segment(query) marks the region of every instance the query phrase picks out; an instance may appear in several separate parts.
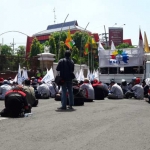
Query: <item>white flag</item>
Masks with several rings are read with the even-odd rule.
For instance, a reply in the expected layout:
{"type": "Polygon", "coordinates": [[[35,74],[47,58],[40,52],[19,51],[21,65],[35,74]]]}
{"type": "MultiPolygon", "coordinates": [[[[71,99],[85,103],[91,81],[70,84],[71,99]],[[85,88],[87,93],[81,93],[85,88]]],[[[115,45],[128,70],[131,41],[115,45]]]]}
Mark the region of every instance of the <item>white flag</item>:
{"type": "Polygon", "coordinates": [[[91,73],[90,76],[90,81],[93,81],[95,77],[95,74],[91,73]]]}
{"type": "Polygon", "coordinates": [[[17,74],[13,80],[13,82],[17,82],[17,74]]]}
{"type": "Polygon", "coordinates": [[[89,69],[88,68],[87,77],[90,81],[90,74],[91,74],[89,69]]]}
{"type": "Polygon", "coordinates": [[[113,41],[111,43],[111,50],[116,50],[116,48],[113,41]]]}
{"type": "Polygon", "coordinates": [[[20,63],[19,66],[17,77],[17,81],[19,85],[22,84],[22,79],[21,74],[20,63]]]}
{"type": "Polygon", "coordinates": [[[27,70],[23,69],[22,78],[22,82],[27,79],[28,79],[28,75],[27,70]]]}
{"type": "Polygon", "coordinates": [[[79,75],[77,79],[79,81],[84,81],[84,79],[83,70],[81,68],[80,71],[79,75]]]}
{"type": "Polygon", "coordinates": [[[95,72],[94,77],[95,79],[99,80],[99,73],[98,68],[95,72]]]}
{"type": "Polygon", "coordinates": [[[98,50],[98,51],[103,50],[105,50],[102,45],[99,39],[98,50]]]}
{"type": "Polygon", "coordinates": [[[43,78],[41,81],[44,81],[46,83],[50,83],[53,79],[54,81],[54,75],[52,67],[43,78]]]}
{"type": "Polygon", "coordinates": [[[76,79],[77,79],[79,75],[78,70],[75,75],[76,79]]]}

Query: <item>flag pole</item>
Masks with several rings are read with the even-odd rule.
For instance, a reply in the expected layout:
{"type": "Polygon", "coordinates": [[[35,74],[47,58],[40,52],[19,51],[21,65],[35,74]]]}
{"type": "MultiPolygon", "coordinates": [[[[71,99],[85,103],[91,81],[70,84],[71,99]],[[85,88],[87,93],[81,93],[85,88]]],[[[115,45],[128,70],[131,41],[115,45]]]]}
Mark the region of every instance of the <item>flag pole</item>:
{"type": "Polygon", "coordinates": [[[59,54],[60,42],[61,37],[62,29],[65,23],[67,18],[68,18],[69,14],[68,14],[65,19],[63,23],[62,24],[59,36],[58,47],[58,61],[59,59],[59,54]]]}
{"type": "MultiPolygon", "coordinates": [[[[81,42],[80,55],[80,70],[81,68],[81,57],[82,45],[82,34],[81,36],[81,42]]],[[[83,32],[85,32],[85,31],[89,24],[89,21],[85,28],[83,32]]]]}
{"type": "Polygon", "coordinates": [[[93,72],[92,67],[92,53],[93,45],[91,43],[91,72],[93,72]]]}

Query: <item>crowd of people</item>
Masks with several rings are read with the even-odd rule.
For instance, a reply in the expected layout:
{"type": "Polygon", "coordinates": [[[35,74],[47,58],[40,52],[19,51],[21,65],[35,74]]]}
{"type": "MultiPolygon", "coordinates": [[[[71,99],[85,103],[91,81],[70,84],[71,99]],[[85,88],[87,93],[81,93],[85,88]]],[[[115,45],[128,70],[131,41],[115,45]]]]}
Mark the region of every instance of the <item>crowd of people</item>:
{"type": "Polygon", "coordinates": [[[66,109],[67,104],[69,109],[73,109],[72,105],[83,105],[85,101],[86,102],[91,102],[94,100],[104,100],[105,98],[112,99],[132,99],[130,98],[139,99],[141,100],[145,98],[144,97],[149,99],[149,87],[150,86],[146,85],[145,80],[141,82],[139,78],[134,77],[129,84],[123,78],[120,84],[116,83],[114,79],[111,79],[109,84],[102,83],[102,82],[95,79],[91,81],[87,78],[84,79],[84,81],[78,81],[74,78],[71,82],[72,87],[70,87],[70,92],[72,92],[72,96],[73,97],[69,97],[69,90],[66,88],[62,86],[57,86],[55,82],[53,80],[52,82],[48,84],[43,82],[42,83],[40,78],[38,77],[31,77],[31,79],[26,79],[23,83],[22,85],[18,85],[17,83],[12,81],[11,78],[7,79],[0,78],[0,100],[4,100],[6,108],[1,112],[5,113],[4,112],[7,114],[0,114],[5,117],[9,114],[6,112],[8,108],[7,104],[8,105],[14,107],[15,103],[13,100],[14,99],[15,101],[15,97],[20,97],[17,95],[20,95],[21,99],[23,96],[24,110],[26,112],[30,112],[32,107],[36,107],[38,105],[39,99],[46,99],[53,98],[56,100],[60,100],[62,105],[63,106],[57,109],[66,109]],[[70,98],[73,100],[69,101],[70,98]],[[30,110],[28,111],[27,110],[30,108],[30,110]],[[63,93],[64,91],[64,95],[62,95],[63,93]],[[64,102],[64,98],[65,96],[65,100],[64,102]]]}
{"type": "Polygon", "coordinates": [[[129,84],[125,79],[121,79],[120,83],[116,83],[114,79],[111,79],[109,84],[104,83],[98,80],[99,79],[94,79],[91,81],[87,78],[84,79],[84,81],[79,81],[73,77],[74,67],[74,63],[70,58],[71,54],[69,50],[65,52],[65,58],[61,59],[58,63],[58,65],[56,69],[65,82],[60,86],[53,81],[46,83],[42,80],[42,78],[38,76],[36,77],[32,77],[23,81],[22,85],[18,85],[18,83],[13,81],[10,76],[7,80],[0,77],[0,100],[4,100],[5,108],[1,111],[0,115],[3,117],[13,117],[24,116],[25,113],[30,113],[32,108],[38,106],[39,102],[39,99],[48,99],[52,97],[56,100],[61,100],[61,106],[57,109],[60,110],[73,109],[73,106],[78,105],[84,105],[84,102],[91,102],[94,100],[104,100],[105,98],[112,99],[130,99],[132,98],[141,100],[146,98],[149,103],[149,87],[146,83],[145,80],[141,81],[140,78],[136,77],[133,78],[129,84]]]}

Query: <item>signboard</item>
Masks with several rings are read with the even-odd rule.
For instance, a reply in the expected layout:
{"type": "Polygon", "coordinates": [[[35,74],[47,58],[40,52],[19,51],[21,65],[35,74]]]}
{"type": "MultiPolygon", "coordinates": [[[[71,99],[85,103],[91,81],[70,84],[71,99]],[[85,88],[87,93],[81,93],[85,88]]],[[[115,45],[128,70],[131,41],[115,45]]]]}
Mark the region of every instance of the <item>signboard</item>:
{"type": "Polygon", "coordinates": [[[111,41],[113,41],[115,46],[119,45],[119,44],[123,43],[123,28],[119,27],[109,27],[109,46],[111,46],[111,41]]]}

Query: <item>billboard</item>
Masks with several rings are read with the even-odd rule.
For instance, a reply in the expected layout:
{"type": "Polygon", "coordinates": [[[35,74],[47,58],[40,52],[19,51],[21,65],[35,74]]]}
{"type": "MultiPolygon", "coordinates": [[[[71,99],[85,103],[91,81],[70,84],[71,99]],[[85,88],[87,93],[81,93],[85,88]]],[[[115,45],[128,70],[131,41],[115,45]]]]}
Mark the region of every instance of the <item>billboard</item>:
{"type": "Polygon", "coordinates": [[[118,44],[123,43],[123,28],[119,27],[109,27],[109,46],[111,46],[111,41],[113,41],[115,46],[120,45],[118,44]]]}

